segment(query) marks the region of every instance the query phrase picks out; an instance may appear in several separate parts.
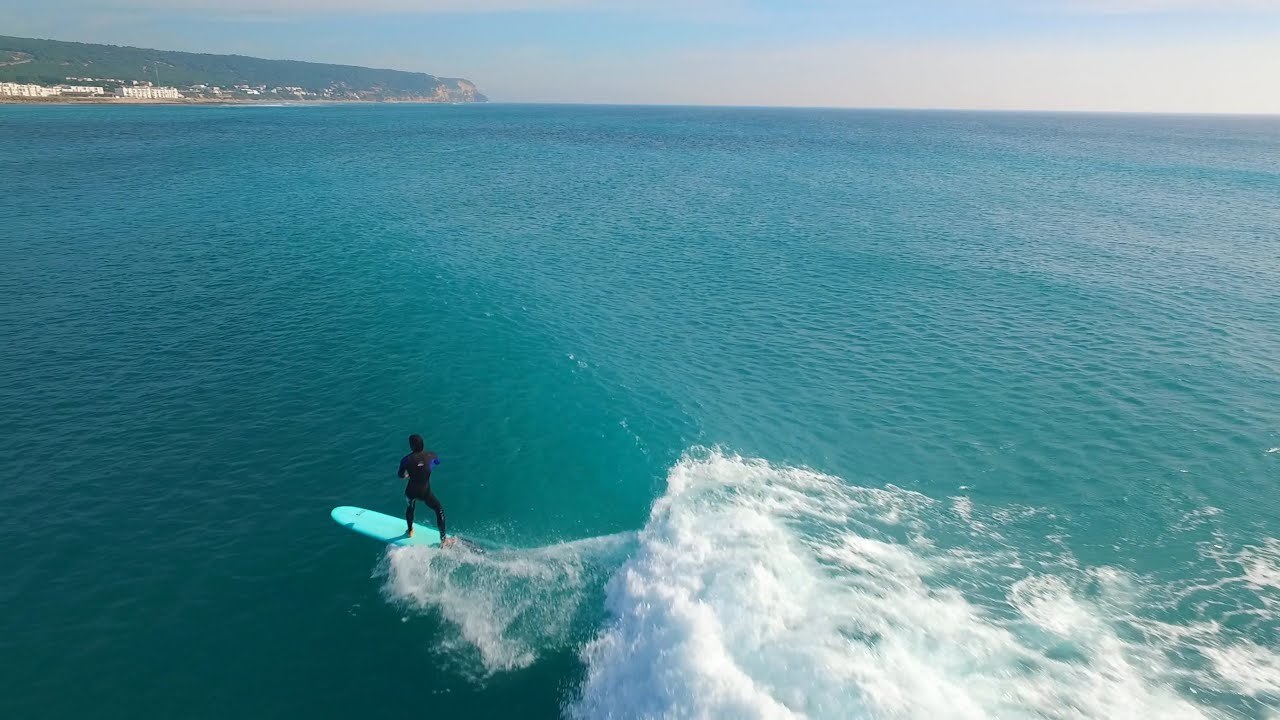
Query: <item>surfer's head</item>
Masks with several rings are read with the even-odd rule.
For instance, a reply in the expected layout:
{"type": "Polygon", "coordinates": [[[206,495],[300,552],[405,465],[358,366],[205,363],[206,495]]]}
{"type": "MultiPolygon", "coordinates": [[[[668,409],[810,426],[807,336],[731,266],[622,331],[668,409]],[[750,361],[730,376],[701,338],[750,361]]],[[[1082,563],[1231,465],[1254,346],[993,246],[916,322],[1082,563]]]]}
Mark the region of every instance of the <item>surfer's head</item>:
{"type": "Polygon", "coordinates": [[[424,440],[420,435],[416,434],[409,435],[409,446],[413,452],[422,452],[424,449],[424,440]]]}

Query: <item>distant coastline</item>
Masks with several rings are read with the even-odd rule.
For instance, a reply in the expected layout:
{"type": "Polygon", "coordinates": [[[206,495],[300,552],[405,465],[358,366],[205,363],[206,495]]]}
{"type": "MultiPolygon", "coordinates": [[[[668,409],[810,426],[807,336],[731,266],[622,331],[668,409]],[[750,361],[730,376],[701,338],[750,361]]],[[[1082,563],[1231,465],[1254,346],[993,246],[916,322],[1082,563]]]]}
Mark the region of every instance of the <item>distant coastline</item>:
{"type": "Polygon", "coordinates": [[[288,60],[274,60],[234,55],[218,55],[40,39],[0,36],[0,103],[107,104],[235,104],[345,102],[475,103],[488,101],[475,84],[464,78],[435,76],[427,73],[288,60]]]}
{"type": "Polygon", "coordinates": [[[469,103],[431,99],[354,99],[346,98],[293,99],[269,98],[256,99],[227,97],[223,98],[186,97],[180,98],[124,98],[112,96],[81,97],[63,96],[38,97],[0,96],[0,105],[141,105],[246,105],[269,106],[307,106],[361,104],[414,104],[453,105],[469,103]]]}

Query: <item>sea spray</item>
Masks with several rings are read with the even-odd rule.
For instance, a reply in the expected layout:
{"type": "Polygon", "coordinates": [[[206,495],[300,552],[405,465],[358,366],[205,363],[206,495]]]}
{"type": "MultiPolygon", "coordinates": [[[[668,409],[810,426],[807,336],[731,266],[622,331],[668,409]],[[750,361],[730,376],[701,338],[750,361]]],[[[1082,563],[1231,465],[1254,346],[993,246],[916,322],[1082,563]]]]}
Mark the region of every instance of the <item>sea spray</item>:
{"type": "MultiPolygon", "coordinates": [[[[898,488],[863,489],[831,475],[708,451],[691,452],[671,470],[667,492],[657,502],[631,556],[606,587],[609,621],[581,653],[588,670],[578,696],[565,711],[575,718],[849,718],[1126,717],[1139,718],[1260,717],[1275,695],[1276,652],[1226,634],[1209,622],[1170,627],[1153,616],[1176,591],[1112,567],[1083,568],[1069,554],[1017,547],[991,527],[1018,532],[1017,521],[1040,516],[1033,508],[1001,508],[985,513],[967,502],[945,504],[898,488]],[[1201,648],[1210,663],[1178,662],[1201,648]]],[[[1252,577],[1271,577],[1254,567],[1252,577]]]]}
{"type": "Polygon", "coordinates": [[[480,554],[466,550],[442,550],[432,547],[390,548],[378,573],[384,577],[384,594],[392,601],[415,611],[437,613],[445,622],[445,637],[436,642],[437,646],[468,661],[459,666],[480,676],[527,667],[545,651],[570,646],[597,615],[603,581],[621,562],[635,535],[626,533],[527,549],[499,549],[480,554]]]}

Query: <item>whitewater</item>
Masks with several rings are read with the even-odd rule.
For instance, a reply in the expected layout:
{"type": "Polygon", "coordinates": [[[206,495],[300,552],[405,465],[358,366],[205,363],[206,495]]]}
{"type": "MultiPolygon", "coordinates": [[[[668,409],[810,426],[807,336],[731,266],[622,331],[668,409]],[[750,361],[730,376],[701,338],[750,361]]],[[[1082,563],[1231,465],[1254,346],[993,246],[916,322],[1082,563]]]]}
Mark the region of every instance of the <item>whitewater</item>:
{"type": "MultiPolygon", "coordinates": [[[[379,571],[387,598],[413,613],[439,613],[451,633],[441,652],[470,664],[476,680],[531,665],[541,654],[573,647],[585,662],[585,677],[565,702],[565,715],[574,718],[1221,718],[1249,716],[1246,698],[1264,707],[1280,698],[1280,652],[1251,642],[1244,630],[1280,622],[1280,540],[1267,537],[1260,545],[1231,548],[1206,540],[1193,571],[1172,582],[1105,566],[1083,566],[1064,549],[1060,536],[1034,537],[1049,511],[1033,507],[980,507],[963,494],[937,499],[895,487],[866,488],[827,474],[706,449],[692,449],[670,470],[666,489],[640,532],[478,555],[425,548],[392,549],[379,571]],[[1168,610],[1187,604],[1204,608],[1201,619],[1185,625],[1167,619],[1168,610]],[[591,634],[575,628],[584,618],[599,623],[591,634]]],[[[1215,515],[1212,509],[1186,519],[1185,532],[1194,532],[1215,515]]]]}

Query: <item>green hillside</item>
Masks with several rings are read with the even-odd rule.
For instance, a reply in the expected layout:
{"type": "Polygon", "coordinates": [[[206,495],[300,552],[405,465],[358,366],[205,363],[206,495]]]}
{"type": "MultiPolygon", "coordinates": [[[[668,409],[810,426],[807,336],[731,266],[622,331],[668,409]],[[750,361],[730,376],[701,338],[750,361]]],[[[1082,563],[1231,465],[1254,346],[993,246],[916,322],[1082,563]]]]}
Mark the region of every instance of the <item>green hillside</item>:
{"type": "Polygon", "coordinates": [[[315,91],[335,87],[394,96],[441,96],[454,101],[481,101],[485,99],[469,81],[453,78],[441,78],[423,73],[286,60],[271,60],[235,55],[218,55],[0,36],[0,82],[51,84],[67,82],[67,78],[96,78],[122,81],[143,80],[181,87],[199,84],[223,86],[246,85],[293,86],[315,91]]]}

